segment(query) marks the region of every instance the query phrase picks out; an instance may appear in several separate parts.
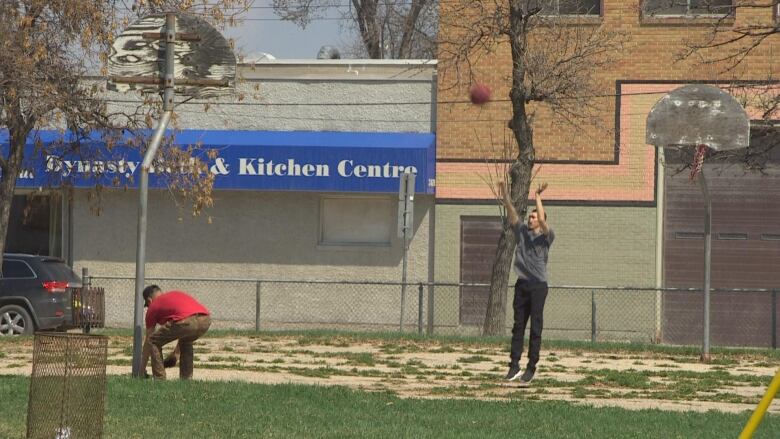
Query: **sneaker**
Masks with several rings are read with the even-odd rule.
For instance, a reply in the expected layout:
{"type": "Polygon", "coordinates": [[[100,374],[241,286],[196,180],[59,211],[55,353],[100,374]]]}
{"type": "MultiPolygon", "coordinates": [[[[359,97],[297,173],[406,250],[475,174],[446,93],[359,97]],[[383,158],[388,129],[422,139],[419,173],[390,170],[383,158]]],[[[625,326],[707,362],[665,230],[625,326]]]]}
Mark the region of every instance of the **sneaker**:
{"type": "Polygon", "coordinates": [[[524,372],[520,378],[520,382],[523,383],[529,383],[533,380],[535,373],[535,368],[526,368],[525,372],[524,372]]]}
{"type": "Polygon", "coordinates": [[[519,378],[521,374],[521,371],[518,365],[514,365],[510,364],[510,367],[505,379],[509,381],[513,381],[519,378]]]}

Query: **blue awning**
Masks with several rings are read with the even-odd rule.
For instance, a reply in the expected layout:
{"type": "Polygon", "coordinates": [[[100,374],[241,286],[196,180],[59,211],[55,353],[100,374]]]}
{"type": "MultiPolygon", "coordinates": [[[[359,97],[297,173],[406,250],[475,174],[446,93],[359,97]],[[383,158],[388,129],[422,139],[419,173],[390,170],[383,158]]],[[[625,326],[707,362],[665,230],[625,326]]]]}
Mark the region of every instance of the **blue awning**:
{"type": "MultiPolygon", "coordinates": [[[[195,147],[195,156],[208,163],[210,172],[215,175],[215,189],[359,192],[398,192],[399,176],[409,167],[417,173],[416,192],[433,194],[435,183],[435,135],[427,133],[256,131],[182,130],[174,132],[174,144],[183,149],[195,147]],[[210,157],[208,151],[216,152],[216,156],[210,157]]],[[[142,156],[137,147],[128,146],[130,137],[124,137],[109,149],[99,134],[92,134],[89,139],[81,140],[78,152],[72,147],[70,135],[52,131],[41,131],[28,141],[26,166],[16,182],[19,187],[55,186],[69,184],[78,187],[90,187],[97,183],[109,186],[134,186],[142,156]],[[48,146],[36,150],[36,142],[48,146]]],[[[150,187],[165,187],[171,174],[191,172],[186,164],[157,163],[150,176],[150,187]]],[[[7,156],[8,134],[0,132],[0,147],[7,156]]]]}

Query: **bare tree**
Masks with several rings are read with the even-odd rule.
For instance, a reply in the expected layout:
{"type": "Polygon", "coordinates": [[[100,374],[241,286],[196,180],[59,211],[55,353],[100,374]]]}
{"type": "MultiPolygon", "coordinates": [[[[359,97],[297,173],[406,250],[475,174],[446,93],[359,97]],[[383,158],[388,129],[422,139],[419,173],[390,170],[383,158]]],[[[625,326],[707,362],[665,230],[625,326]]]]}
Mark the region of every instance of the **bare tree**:
{"type": "MultiPolygon", "coordinates": [[[[230,22],[252,3],[248,0],[218,0],[194,10],[194,0],[137,0],[132,3],[120,0],[5,0],[0,3],[0,80],[0,128],[8,130],[9,142],[0,155],[0,251],[5,248],[11,205],[18,175],[29,168],[32,157],[27,155],[25,144],[35,143],[35,158],[47,157],[51,151],[75,153],[85,160],[93,159],[98,152],[82,147],[81,142],[97,130],[103,133],[103,140],[110,151],[122,129],[148,128],[157,109],[152,105],[145,105],[134,112],[110,113],[104,89],[86,79],[99,67],[104,74],[110,47],[115,37],[133,19],[151,12],[189,10],[207,17],[215,24],[230,22]],[[70,133],[66,140],[42,143],[38,135],[39,129],[55,128],[70,133]]],[[[207,172],[200,179],[197,171],[179,179],[199,193],[195,210],[210,205],[211,178],[207,172]]],[[[169,161],[175,163],[189,161],[171,150],[169,161]]],[[[143,140],[134,145],[142,149],[143,140]]]]}
{"type": "MultiPolygon", "coordinates": [[[[701,0],[696,3],[698,7],[690,13],[712,17],[708,31],[696,37],[687,40],[681,58],[694,58],[702,62],[713,64],[720,64],[724,71],[730,70],[741,64],[761,47],[777,40],[780,33],[780,2],[776,0],[701,0]]],[[[656,0],[655,10],[680,9],[686,2],[682,0],[656,0]]],[[[646,13],[653,13],[652,9],[646,13]]]]}
{"type": "MultiPolygon", "coordinates": [[[[566,1],[536,0],[484,1],[457,0],[442,3],[439,48],[439,62],[442,72],[457,78],[457,84],[470,83],[482,58],[508,45],[511,56],[504,61],[511,64],[510,93],[511,114],[508,125],[513,134],[515,154],[508,171],[510,197],[517,211],[525,214],[536,155],[534,144],[533,117],[534,111],[543,107],[553,112],[557,118],[575,126],[599,124],[604,118],[606,110],[595,97],[604,93],[605,85],[598,82],[596,73],[612,64],[627,38],[625,34],[592,24],[582,25],[576,14],[587,11],[579,8],[595,2],[578,2],[562,5],[566,1]],[[575,13],[563,17],[562,12],[575,13]]],[[[503,334],[505,329],[506,299],[509,272],[516,240],[505,217],[492,272],[488,307],[483,330],[485,334],[503,334]]]]}
{"type": "Polygon", "coordinates": [[[416,58],[435,59],[436,49],[435,41],[438,25],[437,1],[429,0],[344,0],[273,0],[273,6],[276,14],[285,20],[292,21],[302,28],[331,11],[338,11],[349,24],[345,27],[356,30],[360,36],[362,53],[372,59],[411,59],[416,58]]]}

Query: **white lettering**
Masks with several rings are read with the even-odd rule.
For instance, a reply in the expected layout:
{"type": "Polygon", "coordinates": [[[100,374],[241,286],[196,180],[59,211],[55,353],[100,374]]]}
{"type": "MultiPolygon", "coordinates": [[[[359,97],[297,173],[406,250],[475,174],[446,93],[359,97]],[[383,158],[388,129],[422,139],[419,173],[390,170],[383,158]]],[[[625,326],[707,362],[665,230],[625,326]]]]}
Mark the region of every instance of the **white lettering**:
{"type": "Polygon", "coordinates": [[[127,164],[127,166],[130,172],[128,173],[131,175],[133,175],[138,166],[139,166],[140,162],[126,162],[127,164]]]}
{"type": "Polygon", "coordinates": [[[287,165],[286,165],[288,170],[287,173],[288,176],[300,176],[301,174],[301,167],[299,164],[295,163],[294,159],[289,159],[287,165]]]}
{"type": "Polygon", "coordinates": [[[59,172],[62,168],[62,161],[58,157],[50,155],[46,157],[46,172],[59,172]]]}
{"type": "Polygon", "coordinates": [[[343,160],[341,161],[340,161],[337,167],[338,174],[343,177],[348,177],[352,175],[352,171],[347,171],[347,164],[349,164],[351,170],[352,163],[354,163],[350,160],[343,160]]]}
{"type": "Polygon", "coordinates": [[[393,165],[389,163],[382,165],[370,164],[368,165],[356,164],[351,160],[342,160],[338,165],[337,169],[340,176],[344,177],[371,178],[399,178],[406,168],[415,173],[417,172],[416,167],[412,166],[393,165]]]}
{"type": "Polygon", "coordinates": [[[241,158],[239,162],[239,175],[258,175],[256,170],[254,166],[255,159],[251,159],[241,158]]]}

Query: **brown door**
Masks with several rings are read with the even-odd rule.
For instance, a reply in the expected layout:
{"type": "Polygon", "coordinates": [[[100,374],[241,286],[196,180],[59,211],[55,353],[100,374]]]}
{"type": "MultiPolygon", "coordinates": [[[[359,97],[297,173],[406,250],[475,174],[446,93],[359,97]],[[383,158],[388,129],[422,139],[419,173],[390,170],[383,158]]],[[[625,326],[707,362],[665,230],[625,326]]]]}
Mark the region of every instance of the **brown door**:
{"type": "MultiPolygon", "coordinates": [[[[460,279],[461,283],[472,283],[489,284],[493,264],[495,259],[498,241],[502,230],[500,218],[487,216],[462,216],[461,221],[461,246],[460,279]]],[[[462,286],[460,290],[460,325],[483,325],[485,317],[489,293],[489,287],[480,287],[462,286]]]]}

